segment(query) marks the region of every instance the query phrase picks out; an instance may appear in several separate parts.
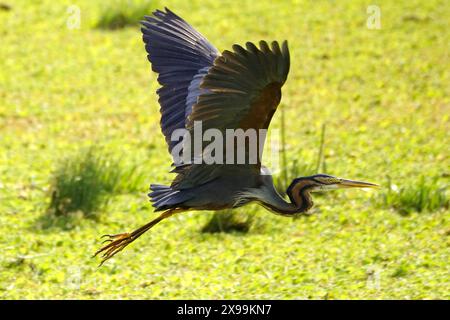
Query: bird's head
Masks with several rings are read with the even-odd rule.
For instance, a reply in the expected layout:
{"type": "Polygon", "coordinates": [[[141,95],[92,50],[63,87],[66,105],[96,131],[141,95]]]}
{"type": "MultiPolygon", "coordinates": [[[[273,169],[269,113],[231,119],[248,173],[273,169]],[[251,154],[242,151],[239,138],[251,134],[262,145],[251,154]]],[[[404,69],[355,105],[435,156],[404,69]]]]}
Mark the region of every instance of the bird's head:
{"type": "Polygon", "coordinates": [[[306,177],[302,177],[294,180],[290,188],[297,187],[301,185],[303,187],[300,189],[309,189],[310,192],[317,192],[326,191],[345,188],[375,188],[379,187],[379,185],[367,182],[352,180],[345,179],[332,176],[324,174],[319,174],[306,177]]]}
{"type": "Polygon", "coordinates": [[[348,188],[378,188],[379,185],[367,182],[354,180],[345,179],[323,174],[318,174],[309,177],[310,181],[312,185],[312,191],[318,192],[322,191],[326,191],[330,190],[348,188]]]}
{"type": "Polygon", "coordinates": [[[288,188],[286,192],[290,199],[296,206],[296,213],[308,211],[312,207],[313,203],[310,194],[312,192],[317,192],[345,188],[374,188],[379,186],[375,184],[366,182],[345,179],[323,174],[314,175],[295,179],[288,188]]]}

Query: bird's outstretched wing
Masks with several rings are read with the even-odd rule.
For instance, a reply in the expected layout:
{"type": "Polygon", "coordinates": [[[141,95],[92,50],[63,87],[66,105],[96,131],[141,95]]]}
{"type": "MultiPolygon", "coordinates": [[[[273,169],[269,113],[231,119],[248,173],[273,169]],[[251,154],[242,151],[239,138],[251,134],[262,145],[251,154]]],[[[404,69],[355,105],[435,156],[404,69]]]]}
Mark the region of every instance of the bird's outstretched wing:
{"type": "MultiPolygon", "coordinates": [[[[223,132],[227,129],[267,129],[281,98],[281,88],[287,78],[290,65],[289,51],[286,40],[281,46],[276,42],[272,42],[270,47],[265,41],[261,41],[258,48],[252,43],[247,43],[245,48],[238,45],[233,45],[233,52],[225,51],[214,60],[214,64],[204,77],[200,87],[204,92],[200,94],[187,120],[186,127],[194,137],[194,126],[196,121],[201,121],[203,131],[213,128],[223,132]]],[[[174,169],[179,174],[172,184],[178,188],[187,188],[205,183],[221,175],[225,171],[230,171],[228,165],[191,164],[174,169]]],[[[250,168],[259,171],[261,165],[258,158],[258,163],[250,168]]]]}
{"type": "Polygon", "coordinates": [[[152,16],[146,16],[142,24],[142,31],[148,58],[152,65],[152,70],[159,74],[158,81],[162,87],[158,89],[161,117],[161,128],[169,148],[169,153],[178,141],[171,141],[171,136],[173,131],[180,128],[185,128],[186,118],[192,109],[192,105],[199,93],[199,89],[192,82],[196,77],[198,86],[199,82],[206,73],[219,53],[215,47],[204,37],[185,21],[165,7],[166,12],[158,10],[154,12],[152,16]]]}
{"type": "Polygon", "coordinates": [[[281,88],[286,80],[288,74],[290,63],[288,47],[286,40],[280,49],[278,42],[272,42],[271,49],[265,41],[261,41],[259,49],[251,42],[246,43],[246,49],[238,45],[233,45],[233,53],[227,50],[223,52],[221,56],[215,59],[213,67],[211,67],[201,83],[201,88],[207,91],[199,96],[196,104],[194,104],[193,112],[188,116],[187,129],[192,129],[194,121],[202,121],[204,130],[209,128],[228,129],[248,128],[259,129],[267,128],[281,98],[281,88]]]}

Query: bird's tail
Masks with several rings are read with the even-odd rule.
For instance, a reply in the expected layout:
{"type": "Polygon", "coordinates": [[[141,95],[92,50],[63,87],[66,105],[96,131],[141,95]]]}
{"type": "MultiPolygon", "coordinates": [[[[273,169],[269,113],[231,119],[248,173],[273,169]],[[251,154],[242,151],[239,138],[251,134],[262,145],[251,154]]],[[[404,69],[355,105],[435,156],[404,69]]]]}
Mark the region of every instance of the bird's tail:
{"type": "Polygon", "coordinates": [[[182,202],[182,198],[179,190],[175,190],[168,186],[154,184],[150,185],[150,191],[151,191],[148,195],[152,204],[156,209],[155,211],[160,211],[175,208],[182,202]]]}

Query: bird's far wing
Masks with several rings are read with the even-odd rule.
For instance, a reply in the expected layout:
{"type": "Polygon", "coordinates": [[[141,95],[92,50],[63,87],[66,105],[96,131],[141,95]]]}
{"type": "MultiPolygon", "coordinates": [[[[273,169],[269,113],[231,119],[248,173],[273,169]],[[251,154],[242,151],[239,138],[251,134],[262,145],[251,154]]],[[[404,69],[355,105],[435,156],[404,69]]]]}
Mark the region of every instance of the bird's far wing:
{"type": "MultiPolygon", "coordinates": [[[[199,96],[193,107],[192,112],[187,119],[186,127],[194,137],[194,125],[196,121],[201,121],[203,131],[213,128],[218,129],[223,133],[228,129],[267,129],[281,98],[281,88],[286,80],[290,65],[290,60],[287,42],[283,42],[281,46],[276,42],[272,42],[270,47],[265,41],[261,41],[258,48],[252,43],[247,43],[245,48],[238,45],[233,45],[233,51],[224,51],[221,56],[216,58],[213,66],[209,69],[200,86],[203,91],[199,96]]],[[[202,184],[222,175],[227,165],[192,164],[181,167],[175,170],[179,175],[173,184],[180,188],[189,187],[202,184]]],[[[259,157],[258,164],[250,167],[259,173],[260,167],[259,157]]]]}
{"type": "MultiPolygon", "coordinates": [[[[169,153],[178,141],[171,141],[171,136],[173,131],[180,128],[185,128],[186,118],[193,106],[187,104],[187,99],[191,82],[197,74],[204,75],[206,70],[213,65],[213,61],[220,53],[205,38],[184,20],[165,7],[165,11],[155,11],[152,16],[146,16],[142,24],[142,31],[148,58],[152,65],[152,70],[159,74],[158,81],[162,87],[158,89],[161,117],[161,128],[169,148],[169,153]]],[[[191,86],[191,90],[197,89],[191,86]]]]}

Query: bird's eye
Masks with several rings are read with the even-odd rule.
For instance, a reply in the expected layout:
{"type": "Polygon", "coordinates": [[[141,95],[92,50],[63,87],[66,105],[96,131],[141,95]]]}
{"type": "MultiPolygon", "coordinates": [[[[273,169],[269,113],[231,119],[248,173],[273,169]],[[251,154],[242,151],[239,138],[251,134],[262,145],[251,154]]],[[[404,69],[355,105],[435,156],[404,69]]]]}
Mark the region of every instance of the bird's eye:
{"type": "Polygon", "coordinates": [[[333,178],[327,178],[324,182],[329,185],[334,184],[335,184],[339,183],[339,179],[333,178]]]}
{"type": "Polygon", "coordinates": [[[326,177],[318,179],[319,181],[320,182],[325,185],[335,184],[333,183],[335,183],[333,178],[329,178],[326,177]]]}

